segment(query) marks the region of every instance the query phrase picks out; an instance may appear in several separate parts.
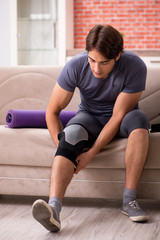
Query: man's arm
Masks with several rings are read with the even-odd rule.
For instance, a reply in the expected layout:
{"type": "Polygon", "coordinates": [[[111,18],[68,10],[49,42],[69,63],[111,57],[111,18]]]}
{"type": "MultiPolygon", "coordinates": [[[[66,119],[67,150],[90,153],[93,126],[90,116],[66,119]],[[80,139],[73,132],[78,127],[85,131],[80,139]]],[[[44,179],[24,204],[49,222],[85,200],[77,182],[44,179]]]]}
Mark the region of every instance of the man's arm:
{"type": "Polygon", "coordinates": [[[58,146],[59,141],[57,137],[58,137],[58,134],[62,131],[63,127],[59,117],[60,112],[68,105],[73,95],[73,92],[71,92],[67,91],[60,87],[58,83],[57,82],[53,90],[48,106],[46,112],[46,118],[47,126],[52,138],[57,146],[58,146]]]}
{"type": "Polygon", "coordinates": [[[142,92],[135,93],[129,94],[121,92],[118,97],[115,103],[115,105],[113,109],[113,114],[110,120],[104,127],[98,137],[95,143],[92,148],[92,152],[94,156],[108,143],[114,138],[118,131],[122,120],[127,113],[133,109],[138,102],[141,96],[142,92]]]}
{"type": "Polygon", "coordinates": [[[109,121],[104,127],[100,133],[97,139],[94,144],[89,151],[81,154],[77,157],[78,166],[75,173],[77,173],[86,166],[99,151],[114,138],[118,131],[122,120],[127,113],[133,109],[138,102],[141,96],[142,92],[134,93],[130,94],[121,92],[118,96],[113,109],[113,113],[112,116],[109,121]]]}

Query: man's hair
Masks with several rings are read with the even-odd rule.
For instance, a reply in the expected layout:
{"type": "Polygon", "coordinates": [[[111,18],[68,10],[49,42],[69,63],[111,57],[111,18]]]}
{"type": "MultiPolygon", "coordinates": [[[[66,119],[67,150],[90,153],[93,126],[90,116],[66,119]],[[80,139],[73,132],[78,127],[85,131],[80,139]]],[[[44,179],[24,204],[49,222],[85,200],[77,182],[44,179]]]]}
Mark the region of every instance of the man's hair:
{"type": "Polygon", "coordinates": [[[94,50],[92,49],[96,49],[99,52],[107,59],[115,59],[122,51],[123,53],[123,38],[120,32],[111,26],[109,25],[95,25],[89,32],[86,39],[86,49],[88,52],[94,50]]]}

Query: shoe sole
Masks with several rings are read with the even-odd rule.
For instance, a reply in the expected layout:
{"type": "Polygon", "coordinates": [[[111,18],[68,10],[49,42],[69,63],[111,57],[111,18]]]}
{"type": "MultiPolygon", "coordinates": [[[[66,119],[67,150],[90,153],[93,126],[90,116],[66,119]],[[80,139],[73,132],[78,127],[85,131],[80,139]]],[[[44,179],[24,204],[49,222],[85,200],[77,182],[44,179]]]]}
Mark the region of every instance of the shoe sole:
{"type": "Polygon", "coordinates": [[[60,223],[53,218],[53,213],[51,209],[45,201],[41,200],[36,200],[38,201],[35,201],[32,207],[32,213],[34,218],[48,230],[52,232],[56,232],[60,231],[61,227],[60,223]]]}
{"type": "Polygon", "coordinates": [[[121,213],[122,213],[127,216],[134,222],[145,222],[149,220],[149,216],[136,216],[130,217],[128,213],[122,210],[121,209],[121,213]]]}

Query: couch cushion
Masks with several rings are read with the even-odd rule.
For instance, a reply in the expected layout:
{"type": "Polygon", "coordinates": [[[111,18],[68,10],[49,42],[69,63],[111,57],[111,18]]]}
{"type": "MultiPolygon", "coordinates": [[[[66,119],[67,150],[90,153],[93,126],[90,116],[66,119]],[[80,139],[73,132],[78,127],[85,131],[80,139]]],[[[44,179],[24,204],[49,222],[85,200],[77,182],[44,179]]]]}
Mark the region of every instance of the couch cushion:
{"type": "MultiPolygon", "coordinates": [[[[128,139],[115,139],[110,143],[93,159],[88,167],[97,168],[106,168],[104,167],[111,168],[124,168],[124,157],[127,140],[128,139]]],[[[147,159],[145,166],[145,169],[160,169],[160,132],[156,132],[158,133],[150,133],[149,136],[149,149],[147,159]]]]}
{"type": "Polygon", "coordinates": [[[1,149],[0,164],[14,165],[35,166],[51,166],[54,155],[56,149],[53,141],[52,140],[50,135],[48,129],[38,128],[10,128],[0,125],[0,129],[1,149]]]}
{"type": "MultiPolygon", "coordinates": [[[[47,167],[51,167],[52,163],[56,149],[55,145],[49,133],[48,129],[32,128],[20,128],[14,129],[6,127],[1,125],[0,128],[1,150],[0,164],[9,165],[28,166],[47,167]]],[[[125,150],[127,139],[115,139],[105,147],[91,162],[87,167],[90,168],[124,168],[124,158],[125,150]]],[[[150,133],[150,143],[149,152],[145,168],[151,168],[156,169],[160,168],[160,162],[159,158],[160,154],[160,133],[150,133]]]]}

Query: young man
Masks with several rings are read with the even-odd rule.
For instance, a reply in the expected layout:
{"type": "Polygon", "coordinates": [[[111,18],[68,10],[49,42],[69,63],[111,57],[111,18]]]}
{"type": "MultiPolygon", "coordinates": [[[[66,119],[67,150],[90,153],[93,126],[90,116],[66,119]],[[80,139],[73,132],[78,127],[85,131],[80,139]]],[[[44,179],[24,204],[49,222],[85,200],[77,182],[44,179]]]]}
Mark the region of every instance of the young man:
{"type": "Polygon", "coordinates": [[[108,25],[97,25],[90,30],[86,40],[86,52],[80,54],[68,62],[63,69],[54,88],[46,113],[46,119],[49,131],[57,147],[57,151],[53,163],[51,176],[50,197],[48,204],[42,200],[37,200],[33,205],[33,214],[34,218],[50,231],[59,231],[61,226],[59,216],[61,210],[62,202],[66,189],[72,178],[74,173],[76,174],[87,166],[88,164],[98,152],[116,136],[128,138],[125,156],[126,176],[126,184],[123,195],[123,201],[122,212],[130,217],[131,220],[136,222],[148,220],[148,216],[139,206],[136,200],[136,190],[140,180],[148,150],[148,130],[149,124],[146,115],[138,109],[138,102],[145,87],[146,75],[146,66],[140,58],[131,52],[123,51],[123,39],[120,33],[115,29],[108,25]],[[68,104],[72,98],[76,87],[80,89],[81,101],[77,115],[69,121],[64,130],[59,118],[59,114],[68,104]],[[89,150],[85,152],[82,150],[87,147],[89,150]]]}

